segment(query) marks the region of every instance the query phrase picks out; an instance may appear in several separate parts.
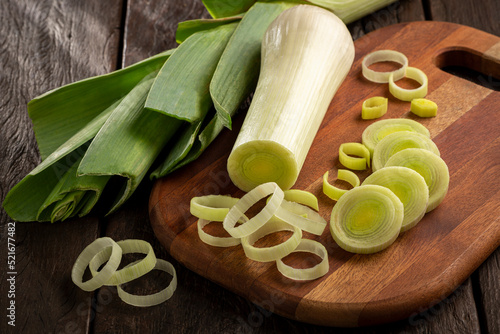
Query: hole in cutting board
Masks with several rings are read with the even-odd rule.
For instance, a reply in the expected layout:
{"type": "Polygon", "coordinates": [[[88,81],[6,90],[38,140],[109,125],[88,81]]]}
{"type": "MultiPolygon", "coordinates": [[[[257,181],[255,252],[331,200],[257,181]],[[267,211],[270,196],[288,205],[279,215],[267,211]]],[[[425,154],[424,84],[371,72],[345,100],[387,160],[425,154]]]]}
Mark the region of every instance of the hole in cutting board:
{"type": "Polygon", "coordinates": [[[465,48],[450,48],[439,51],[441,52],[434,58],[434,64],[443,71],[467,80],[492,90],[500,91],[500,61],[489,58],[483,57],[483,55],[473,50],[465,48]]]}

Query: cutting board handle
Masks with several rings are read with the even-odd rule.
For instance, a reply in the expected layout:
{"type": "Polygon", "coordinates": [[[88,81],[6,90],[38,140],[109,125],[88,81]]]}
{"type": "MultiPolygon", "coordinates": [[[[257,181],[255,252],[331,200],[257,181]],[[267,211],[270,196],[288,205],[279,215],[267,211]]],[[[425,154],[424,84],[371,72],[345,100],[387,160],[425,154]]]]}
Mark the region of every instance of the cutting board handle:
{"type": "MultiPolygon", "coordinates": [[[[438,50],[434,58],[434,64],[439,68],[445,70],[450,67],[459,68],[463,68],[477,73],[477,80],[473,80],[485,87],[496,90],[500,90],[500,42],[494,45],[485,52],[484,53],[465,46],[449,47],[438,50]]],[[[452,73],[460,76],[460,71],[452,73]]]]}

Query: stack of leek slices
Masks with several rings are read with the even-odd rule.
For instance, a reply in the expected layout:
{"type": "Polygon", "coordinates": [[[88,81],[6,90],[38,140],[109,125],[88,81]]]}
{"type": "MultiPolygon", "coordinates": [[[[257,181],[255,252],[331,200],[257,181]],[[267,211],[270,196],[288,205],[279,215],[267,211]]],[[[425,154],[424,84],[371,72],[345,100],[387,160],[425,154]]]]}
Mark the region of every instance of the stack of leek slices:
{"type": "Polygon", "coordinates": [[[198,218],[198,234],[201,240],[209,245],[217,247],[229,247],[241,244],[245,254],[249,259],[260,262],[276,262],[277,269],[286,277],[297,281],[313,280],[324,276],[329,270],[328,255],[326,249],[320,242],[310,239],[303,238],[303,230],[315,235],[322,235],[327,223],[318,213],[318,200],[312,193],[295,189],[283,191],[275,182],[269,182],[257,186],[239,199],[222,195],[210,195],[191,198],[190,212],[198,218]],[[282,259],[294,252],[306,252],[315,254],[321,258],[321,262],[312,267],[304,269],[295,268],[286,264],[282,259]],[[283,231],[290,231],[292,235],[278,244],[268,247],[256,247],[255,243],[260,239],[268,235],[283,231]],[[221,224],[229,236],[225,237],[218,237],[205,232],[203,228],[212,222],[221,224]],[[266,204],[259,212],[249,219],[245,214],[251,207],[264,198],[268,198],[266,204]]]}
{"type": "Polygon", "coordinates": [[[367,166],[371,153],[373,173],[361,183],[355,173],[348,174],[343,170],[339,170],[338,178],[349,182],[354,187],[350,190],[337,189],[328,183],[328,173],[323,178],[323,190],[326,195],[337,201],[332,211],[330,229],[332,236],[339,246],[347,251],[366,254],[380,251],[392,244],[400,233],[408,230],[417,225],[424,215],[437,207],[443,200],[447,192],[449,183],[449,171],[436,145],[430,138],[429,131],[418,122],[408,119],[386,119],[372,123],[362,134],[362,144],[356,143],[357,150],[348,153],[357,154],[359,158],[349,157],[354,160],[340,160],[347,168],[358,169],[359,163],[354,159],[364,159],[367,166]],[[359,145],[365,146],[366,151],[359,149],[359,145]]]}
{"type": "Polygon", "coordinates": [[[93,291],[103,286],[117,286],[118,295],[122,301],[128,304],[139,307],[147,307],[157,305],[171,298],[177,286],[177,278],[175,269],[170,262],[156,258],[153,248],[148,242],[141,240],[128,239],[116,242],[112,239],[107,237],[97,239],[86,247],[78,257],[72,269],[71,276],[73,283],[85,291],[93,291]],[[132,281],[141,277],[148,273],[154,269],[165,271],[173,277],[167,287],[160,291],[150,295],[136,295],[126,292],[121,285],[132,281]],[[118,270],[123,254],[136,253],[145,254],[144,258],[129,264],[123,268],[118,270]],[[92,275],[91,279],[83,281],[84,272],[88,266],[92,275]]]}

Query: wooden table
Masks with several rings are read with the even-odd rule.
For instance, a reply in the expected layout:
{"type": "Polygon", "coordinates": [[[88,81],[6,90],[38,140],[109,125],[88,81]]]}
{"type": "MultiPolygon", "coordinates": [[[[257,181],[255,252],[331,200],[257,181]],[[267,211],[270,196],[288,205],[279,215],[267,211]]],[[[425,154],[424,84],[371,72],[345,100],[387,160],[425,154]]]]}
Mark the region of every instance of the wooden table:
{"type": "MultiPolygon", "coordinates": [[[[0,295],[2,315],[0,333],[158,333],[269,333],[273,332],[306,333],[335,332],[344,333],[500,333],[500,250],[496,250],[453,294],[404,320],[376,327],[349,329],[319,327],[290,320],[273,314],[191,272],[172,259],[156,240],[149,222],[147,207],[151,184],[145,182],[122,209],[107,217],[96,215],[55,224],[41,223],[15,223],[15,268],[7,268],[8,228],[14,224],[4,211],[0,211],[1,233],[1,290],[0,295]],[[158,306],[143,309],[129,306],[121,302],[114,288],[103,288],[95,293],[84,292],[71,283],[70,272],[75,259],[85,246],[100,236],[109,236],[116,240],[135,238],[151,241],[158,257],[172,261],[177,270],[179,282],[177,291],[169,301],[158,306]],[[9,305],[15,301],[15,327],[8,325],[9,305]]],[[[40,162],[31,123],[26,112],[27,101],[50,89],[78,80],[112,71],[173,47],[176,24],[180,21],[209,16],[200,1],[152,0],[148,1],[94,0],[1,0],[0,5],[0,137],[0,193],[2,201],[9,190],[40,162]]],[[[455,22],[475,27],[500,36],[500,5],[498,1],[402,0],[349,25],[349,29],[355,39],[375,29],[400,22],[431,20],[455,22]]],[[[163,275],[152,275],[133,291],[139,293],[151,292],[161,287],[163,275]]]]}

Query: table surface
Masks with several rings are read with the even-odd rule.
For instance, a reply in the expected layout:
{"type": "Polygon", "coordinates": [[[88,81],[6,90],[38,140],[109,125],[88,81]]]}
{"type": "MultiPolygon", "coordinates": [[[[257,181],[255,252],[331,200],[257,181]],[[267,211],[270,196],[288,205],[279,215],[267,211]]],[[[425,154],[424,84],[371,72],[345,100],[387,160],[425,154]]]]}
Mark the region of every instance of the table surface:
{"type": "MultiPolygon", "coordinates": [[[[500,249],[496,250],[453,294],[404,320],[380,326],[348,329],[319,327],[291,320],[273,314],[182,267],[166,252],[155,238],[149,221],[147,205],[152,184],[144,182],[125,206],[115,213],[106,217],[95,215],[54,224],[44,223],[15,223],[15,275],[10,275],[7,268],[8,228],[13,222],[2,209],[0,213],[1,277],[0,298],[3,315],[0,324],[0,333],[276,333],[318,333],[334,331],[340,333],[500,333],[500,249]],[[158,257],[171,261],[176,268],[179,282],[177,290],[170,300],[158,306],[147,308],[136,308],[122,303],[114,288],[103,288],[93,293],[84,292],[71,283],[70,272],[75,259],[84,247],[100,236],[109,236],[116,240],[135,238],[151,242],[158,257]],[[15,327],[8,325],[8,306],[15,301],[15,327]]],[[[31,123],[26,112],[26,105],[29,100],[50,89],[85,78],[113,71],[175,46],[175,32],[178,21],[209,17],[200,0],[36,0],[1,0],[0,5],[0,159],[0,194],[2,202],[8,191],[40,162],[31,123]]],[[[348,25],[354,40],[371,31],[394,23],[427,20],[455,22],[500,35],[500,3],[496,0],[402,0],[348,25]]],[[[148,278],[131,287],[131,291],[138,293],[157,291],[168,275],[148,274],[148,278]]]]}

